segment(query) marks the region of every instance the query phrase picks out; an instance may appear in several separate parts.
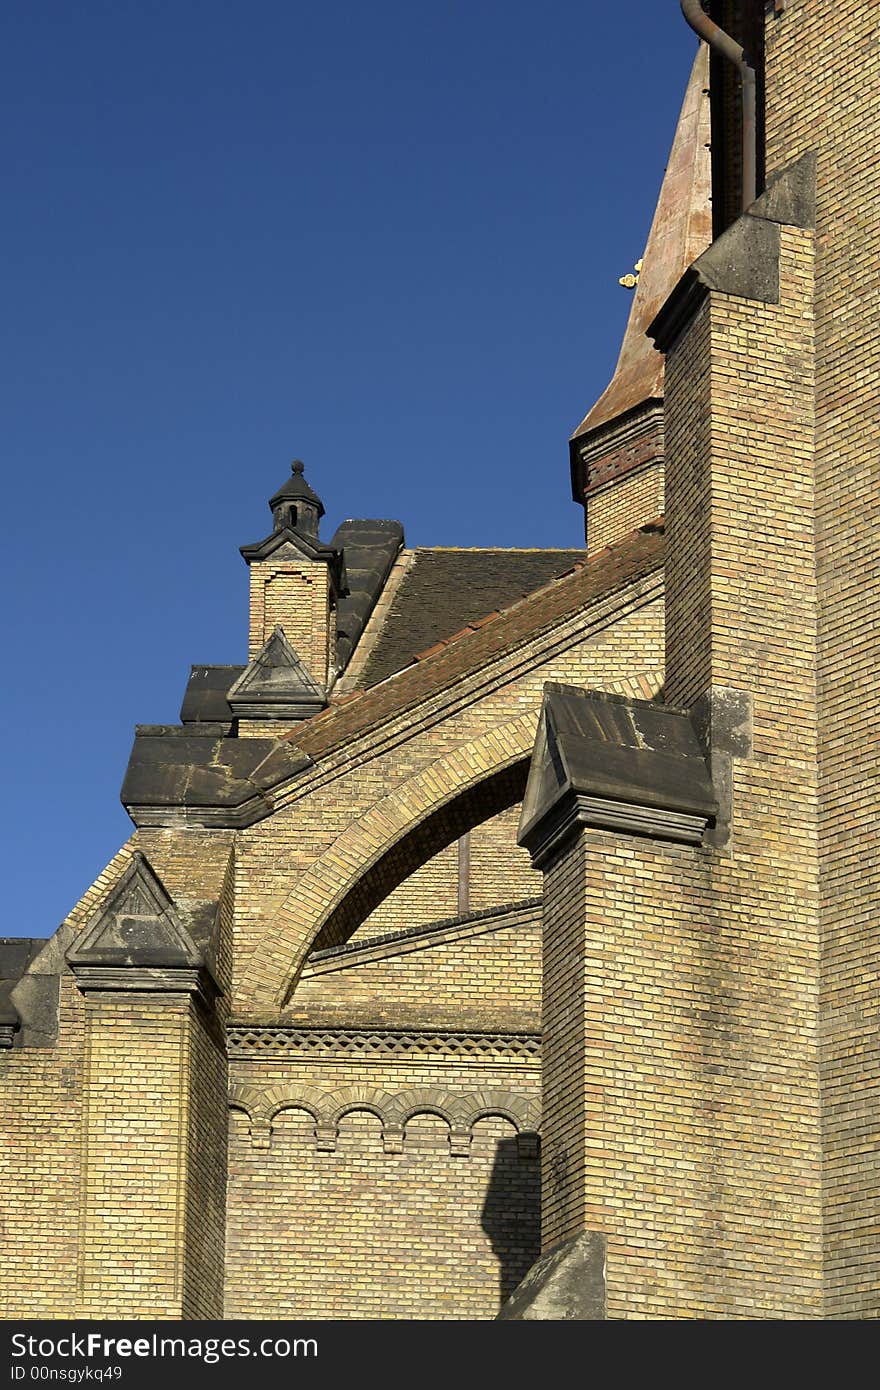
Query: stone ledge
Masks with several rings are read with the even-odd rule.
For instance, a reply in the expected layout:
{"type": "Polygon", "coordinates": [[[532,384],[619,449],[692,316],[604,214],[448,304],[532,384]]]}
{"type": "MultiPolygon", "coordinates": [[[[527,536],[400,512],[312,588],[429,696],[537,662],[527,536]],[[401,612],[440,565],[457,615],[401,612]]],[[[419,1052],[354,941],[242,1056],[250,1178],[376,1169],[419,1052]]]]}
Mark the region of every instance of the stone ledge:
{"type": "Polygon", "coordinates": [[[385,934],[359,942],[351,941],[314,952],[309,958],[303,971],[303,978],[350,967],[361,962],[428,948],[448,940],[457,940],[464,936],[516,926],[532,924],[540,915],[542,899],[534,898],[520,902],[454,916],[421,926],[385,934]]]}

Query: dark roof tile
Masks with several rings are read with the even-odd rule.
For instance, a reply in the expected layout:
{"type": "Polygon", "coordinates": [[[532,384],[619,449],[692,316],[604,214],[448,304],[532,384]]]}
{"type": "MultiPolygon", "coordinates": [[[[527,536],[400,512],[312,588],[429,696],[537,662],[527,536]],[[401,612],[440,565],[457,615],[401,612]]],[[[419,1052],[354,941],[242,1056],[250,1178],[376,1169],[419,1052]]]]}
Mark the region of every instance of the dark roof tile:
{"type": "Polygon", "coordinates": [[[366,661],[359,685],[371,687],[420,658],[453,635],[479,622],[492,613],[506,607],[568,571],[586,556],[583,550],[471,549],[417,549],[396,593],[375,644],[366,661]]]}
{"type": "Polygon", "coordinates": [[[438,642],[435,651],[367,691],[357,702],[334,701],[328,710],[308,721],[288,737],[304,754],[317,759],[384,719],[396,716],[454,681],[483,668],[489,662],[587,606],[661,571],[664,554],[663,522],[661,518],[628,534],[618,545],[608,547],[479,626],[479,630],[467,630],[454,639],[438,642]]]}

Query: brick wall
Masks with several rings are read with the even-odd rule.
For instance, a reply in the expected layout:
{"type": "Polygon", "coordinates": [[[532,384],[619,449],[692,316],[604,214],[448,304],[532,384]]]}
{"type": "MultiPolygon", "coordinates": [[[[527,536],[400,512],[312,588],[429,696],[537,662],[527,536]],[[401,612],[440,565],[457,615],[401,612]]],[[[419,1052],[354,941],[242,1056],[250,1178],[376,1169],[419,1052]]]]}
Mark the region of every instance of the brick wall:
{"type": "Polygon", "coordinates": [[[851,0],[832,6],[805,0],[790,0],[781,18],[767,21],[767,158],[771,170],[806,150],[817,148],[816,383],[816,545],[819,613],[818,682],[823,961],[822,1008],[827,1246],[827,1314],[831,1317],[876,1317],[880,1312],[880,1238],[875,1220],[880,1191],[876,1097],[880,1083],[880,1052],[873,1003],[880,988],[880,944],[876,929],[880,891],[880,859],[876,836],[877,710],[880,699],[880,554],[880,493],[877,482],[880,459],[880,241],[877,218],[880,184],[876,154],[880,132],[880,52],[874,8],[851,0]]]}
{"type": "Polygon", "coordinates": [[[626,476],[611,482],[586,497],[586,533],[588,553],[592,555],[606,546],[616,544],[630,531],[662,514],[664,509],[664,473],[662,457],[626,476]]]}
{"type": "Polygon", "coordinates": [[[0,1058],[0,1167],[3,1173],[0,1214],[4,1255],[0,1286],[0,1316],[7,1318],[45,1318],[74,1317],[76,1305],[76,1277],[81,1184],[81,1118],[84,1088],[83,1080],[84,1003],[70,976],[62,980],[59,1041],[53,1049],[16,1049],[0,1058]]]}
{"type": "Polygon", "coordinates": [[[256,656],[277,626],[282,627],[288,640],[311,675],[322,685],[327,683],[331,625],[329,568],[326,563],[311,563],[300,557],[294,560],[277,558],[250,564],[250,609],[249,660],[256,656]]]}
{"type": "MultiPolygon", "coordinates": [[[[0,1054],[0,1150],[3,1179],[0,1207],[4,1252],[0,1284],[0,1315],[7,1318],[75,1316],[77,1301],[77,1274],[83,1182],[83,1123],[85,1088],[85,1002],[66,971],[59,981],[58,1039],[53,1046],[16,1049],[0,1054]]],[[[121,849],[87,891],[59,930],[59,956],[71,935],[80,929],[130,862],[132,840],[121,849]]],[[[51,970],[58,962],[42,959],[37,968],[51,970]]]]}
{"type": "Polygon", "coordinates": [[[467,929],[448,934],[453,938],[438,943],[434,935],[389,942],[371,953],[374,957],[345,966],[346,956],[323,961],[305,969],[284,1017],[312,1022],[327,1018],[395,1024],[404,1019],[412,1026],[430,1025],[451,1027],[498,1026],[505,1020],[525,1020],[525,1026],[540,1027],[540,980],[541,938],[539,909],[525,910],[515,925],[508,925],[505,914],[476,921],[467,929]]]}
{"type": "Polygon", "coordinates": [[[455,915],[458,911],[459,845],[456,841],[438,853],[394,890],[382,902],[366,919],[353,936],[358,940],[426,923],[455,915]]]}
{"type": "MultiPolygon", "coordinates": [[[[595,1116],[587,1113],[585,1083],[585,1015],[584,944],[585,900],[581,846],[572,846],[569,853],[559,858],[544,877],[544,910],[551,928],[545,933],[543,952],[542,1059],[543,1104],[542,1112],[542,1244],[545,1248],[584,1227],[595,1228],[595,1213],[586,1213],[585,1167],[587,1156],[588,1126],[595,1116]]],[[[603,1144],[601,1124],[590,1128],[590,1138],[603,1144]]]]}
{"type": "Polygon", "coordinates": [[[815,1007],[815,947],[808,910],[784,921],[781,903],[801,903],[811,883],[772,882],[759,852],[738,865],[718,865],[715,853],[586,831],[547,871],[544,1095],[545,1244],[583,1226],[607,1235],[607,1305],[609,1318],[808,1318],[821,1316],[820,1156],[814,1031],[804,1021],[815,1007]]]}
{"type": "MultiPolygon", "coordinates": [[[[587,836],[587,937],[601,923],[596,956],[598,1026],[619,1098],[628,1090],[624,1132],[610,1144],[618,1176],[596,1208],[621,1242],[619,1280],[609,1242],[609,1307],[678,1316],[821,1317],[821,1146],[817,1035],[819,972],[817,813],[816,611],[813,548],[813,234],[782,226],[778,305],[712,292],[667,359],[667,699],[689,705],[714,687],[748,692],[753,698],[753,750],[732,764],[732,843],[724,849],[692,851],[587,836]],[[626,997],[628,1022],[615,1000],[626,997]]],[[[601,1129],[609,1137],[607,1090],[601,1129]]]]}
{"type": "Polygon", "coordinates": [[[87,1021],[83,1139],[83,1195],[77,1275],[77,1315],[83,1317],[127,1317],[133,1313],[152,1318],[217,1317],[222,1307],[225,1164],[223,1141],[226,1069],[221,1037],[211,1030],[195,1001],[185,994],[101,994],[87,1001],[87,1021]]]}
{"type": "Polygon", "coordinates": [[[144,1316],[172,1318],[180,1315],[183,1299],[183,1244],[186,1192],[182,1161],[183,1133],[188,1120],[187,1033],[189,1002],[187,997],[160,1002],[148,995],[116,998],[87,1003],[83,1209],[77,1277],[77,1312],[82,1317],[124,1317],[134,1307],[144,1316]]]}
{"type": "Polygon", "coordinates": [[[516,837],[521,809],[521,803],[474,829],[470,834],[469,863],[469,906],[474,912],[505,903],[516,902],[541,895],[541,876],[532,869],[528,853],[517,845],[516,837]]]}
{"type": "MultiPolygon", "coordinates": [[[[328,1152],[325,1125],[319,1148],[314,1117],[300,1108],[283,1109],[274,1119],[270,1147],[254,1147],[245,1115],[233,1112],[230,1142],[226,1317],[397,1318],[492,1318],[534,1258],[538,1249],[539,1197],[538,1167],[532,1146],[520,1154],[513,1122],[488,1116],[471,1124],[452,1150],[449,1118],[423,1110],[412,1117],[385,1151],[382,1116],[355,1104],[333,1127],[332,1150],[328,1152]]],[[[305,1066],[265,1061],[232,1067],[253,1086],[284,1085],[290,1090],[298,1073],[313,1106],[316,1094],[369,1088],[373,1106],[378,1092],[392,1098],[417,1091],[430,1093],[441,1110],[444,1097],[493,1088],[536,1096],[537,1067],[460,1061],[438,1056],[434,1062],[371,1064],[366,1088],[363,1068],[340,1061],[305,1066]]]]}

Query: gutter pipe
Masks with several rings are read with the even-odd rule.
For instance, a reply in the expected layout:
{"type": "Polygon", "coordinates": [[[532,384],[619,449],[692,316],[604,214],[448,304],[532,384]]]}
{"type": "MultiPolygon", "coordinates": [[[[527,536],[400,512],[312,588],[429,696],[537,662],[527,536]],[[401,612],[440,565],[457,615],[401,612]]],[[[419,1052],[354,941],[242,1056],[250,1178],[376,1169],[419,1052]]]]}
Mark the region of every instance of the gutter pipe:
{"type": "Polygon", "coordinates": [[[742,118],[742,210],[748,208],[757,196],[756,123],[756,72],[747,59],[743,48],[705,13],[700,0],[680,0],[682,13],[692,29],[717,52],[737,67],[741,78],[742,118]]]}

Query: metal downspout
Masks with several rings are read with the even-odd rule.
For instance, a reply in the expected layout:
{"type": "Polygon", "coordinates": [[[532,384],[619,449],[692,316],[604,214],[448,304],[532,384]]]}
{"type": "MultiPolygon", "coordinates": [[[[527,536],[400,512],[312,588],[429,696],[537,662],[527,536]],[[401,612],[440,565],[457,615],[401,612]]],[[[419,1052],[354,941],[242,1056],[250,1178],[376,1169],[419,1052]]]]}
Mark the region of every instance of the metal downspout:
{"type": "Polygon", "coordinates": [[[680,0],[682,13],[692,29],[715,50],[738,68],[741,78],[742,108],[742,210],[746,209],[757,197],[756,116],[756,72],[747,60],[744,50],[735,40],[712,21],[702,8],[701,0],[680,0]]]}

